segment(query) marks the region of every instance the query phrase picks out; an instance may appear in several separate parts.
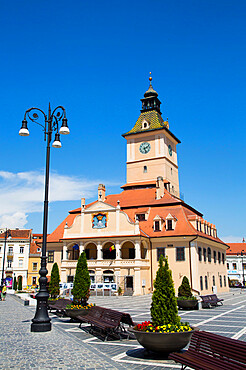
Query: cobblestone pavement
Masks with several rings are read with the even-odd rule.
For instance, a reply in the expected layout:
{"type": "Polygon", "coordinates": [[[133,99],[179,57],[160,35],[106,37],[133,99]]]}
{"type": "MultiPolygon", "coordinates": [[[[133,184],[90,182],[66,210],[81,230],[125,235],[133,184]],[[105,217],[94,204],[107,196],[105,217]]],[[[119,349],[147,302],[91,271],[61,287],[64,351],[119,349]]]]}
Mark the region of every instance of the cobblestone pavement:
{"type": "MultiPolygon", "coordinates": [[[[1,334],[5,333],[1,337],[3,352],[0,358],[0,368],[7,369],[13,368],[24,369],[32,367],[42,369],[50,368],[59,369],[98,369],[102,368],[111,369],[157,369],[161,368],[170,369],[181,369],[180,365],[152,353],[148,354],[138,343],[135,339],[110,339],[105,343],[98,333],[97,337],[89,333],[87,324],[83,324],[81,330],[78,323],[72,322],[67,318],[62,318],[52,315],[52,331],[48,333],[30,333],[30,324],[35,312],[35,308],[24,306],[13,298],[8,296],[6,302],[0,302],[0,315],[1,334]]],[[[197,311],[179,311],[182,321],[188,321],[192,325],[197,326],[201,329],[240,340],[246,341],[246,290],[242,291],[236,289],[228,293],[219,295],[220,298],[224,298],[224,305],[211,309],[201,309],[197,311]]],[[[91,297],[90,301],[98,305],[130,313],[134,321],[139,322],[150,319],[150,311],[151,295],[137,297],[91,297]]]]}
{"type": "Polygon", "coordinates": [[[125,368],[94,348],[85,343],[79,341],[65,330],[60,330],[58,325],[53,325],[52,331],[44,333],[30,333],[31,318],[33,318],[35,310],[23,305],[23,301],[17,300],[8,295],[6,301],[0,301],[0,330],[1,334],[0,339],[1,350],[0,363],[0,369],[89,369],[120,369],[125,368]]]}

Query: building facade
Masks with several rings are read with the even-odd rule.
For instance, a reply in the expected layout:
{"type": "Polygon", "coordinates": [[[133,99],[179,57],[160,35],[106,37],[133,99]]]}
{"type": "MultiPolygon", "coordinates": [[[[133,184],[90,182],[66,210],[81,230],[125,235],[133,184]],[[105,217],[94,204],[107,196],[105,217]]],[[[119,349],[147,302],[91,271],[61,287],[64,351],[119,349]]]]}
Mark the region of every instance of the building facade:
{"type": "Polygon", "coordinates": [[[39,272],[41,265],[41,246],[43,238],[42,239],[42,234],[33,234],[32,237],[32,241],[30,245],[29,256],[28,264],[28,268],[27,285],[30,286],[37,286],[39,283],[39,272]]]}
{"type": "Polygon", "coordinates": [[[106,195],[106,187],[99,183],[97,200],[88,204],[82,197],[80,207],[71,211],[63,222],[48,236],[47,252],[48,270],[50,275],[53,263],[57,262],[60,269],[62,282],[73,282],[78,257],[81,252],[86,252],[90,275],[93,282],[115,282],[125,294],[141,295],[152,291],[160,255],[167,256],[172,273],[176,291],[181,283],[183,276],[187,276],[194,292],[205,294],[215,291],[222,292],[228,290],[226,263],[226,250],[228,246],[218,238],[216,226],[204,219],[202,214],[180,199],[177,152],[177,146],[181,141],[169,130],[169,120],[163,121],[157,92],[153,89],[150,76],[150,85],[143,97],[141,113],[133,128],[123,135],[127,143],[127,161],[126,165],[127,181],[122,187],[122,193],[106,195]]]}
{"type": "Polygon", "coordinates": [[[230,280],[236,283],[238,282],[244,285],[246,285],[246,244],[244,240],[244,238],[242,243],[228,243],[229,247],[229,248],[226,253],[227,265],[227,270],[228,276],[230,280]]]}
{"type": "Polygon", "coordinates": [[[23,229],[25,230],[17,229],[10,229],[0,233],[0,258],[1,274],[3,271],[3,276],[6,281],[8,287],[12,287],[14,276],[18,282],[19,276],[22,276],[22,285],[26,287],[27,283],[28,267],[29,252],[31,240],[31,230],[23,229]],[[5,261],[3,264],[4,254],[5,256],[5,261]]]}

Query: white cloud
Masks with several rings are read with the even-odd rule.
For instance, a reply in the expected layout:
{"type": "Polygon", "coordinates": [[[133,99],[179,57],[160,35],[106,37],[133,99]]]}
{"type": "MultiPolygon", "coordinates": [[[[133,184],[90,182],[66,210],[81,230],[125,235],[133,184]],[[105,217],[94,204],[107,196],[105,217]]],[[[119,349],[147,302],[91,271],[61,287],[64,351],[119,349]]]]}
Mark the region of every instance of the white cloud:
{"type": "MultiPolygon", "coordinates": [[[[26,226],[28,214],[34,212],[42,212],[43,208],[44,192],[44,176],[42,172],[35,171],[15,173],[0,171],[0,227],[22,227],[26,226]]],[[[79,200],[81,197],[90,198],[95,194],[99,181],[92,180],[92,181],[73,176],[67,176],[56,173],[51,173],[50,178],[50,187],[49,202],[65,201],[72,200],[79,200]]]]}
{"type": "Polygon", "coordinates": [[[226,243],[241,243],[243,239],[243,237],[241,236],[233,236],[232,235],[228,236],[220,237],[221,240],[226,243]]]}

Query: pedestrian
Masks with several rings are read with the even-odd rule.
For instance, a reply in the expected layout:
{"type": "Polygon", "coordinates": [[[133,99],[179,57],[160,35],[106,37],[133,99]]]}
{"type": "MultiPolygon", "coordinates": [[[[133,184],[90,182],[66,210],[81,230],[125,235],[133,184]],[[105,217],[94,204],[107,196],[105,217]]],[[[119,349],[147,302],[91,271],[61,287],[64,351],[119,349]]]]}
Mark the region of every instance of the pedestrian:
{"type": "Polygon", "coordinates": [[[5,301],[6,297],[6,293],[7,289],[5,284],[2,289],[1,296],[2,301],[5,301]]]}

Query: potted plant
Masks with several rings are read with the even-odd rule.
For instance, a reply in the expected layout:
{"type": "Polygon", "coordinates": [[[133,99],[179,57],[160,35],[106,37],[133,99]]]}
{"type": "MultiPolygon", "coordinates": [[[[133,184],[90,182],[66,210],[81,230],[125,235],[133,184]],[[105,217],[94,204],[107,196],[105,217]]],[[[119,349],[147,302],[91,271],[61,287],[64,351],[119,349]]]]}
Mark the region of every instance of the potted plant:
{"type": "Polygon", "coordinates": [[[151,311],[152,322],[148,321],[137,325],[131,330],[140,344],[149,351],[161,352],[165,354],[175,351],[181,350],[183,348],[188,344],[194,331],[194,329],[187,323],[182,323],[178,315],[177,304],[172,276],[168,266],[167,258],[163,259],[161,255],[159,262],[159,268],[156,275],[156,279],[154,283],[154,290],[152,298],[151,311]]]}
{"type": "Polygon", "coordinates": [[[198,303],[197,297],[193,296],[189,282],[189,280],[185,275],[182,280],[182,282],[178,289],[178,297],[177,302],[179,310],[180,309],[194,309],[197,307],[198,303]]]}
{"type": "Polygon", "coordinates": [[[95,306],[95,304],[88,304],[85,306],[84,306],[80,304],[68,304],[66,307],[66,315],[72,319],[76,319],[77,316],[86,315],[89,311],[91,308],[95,306]]]}

